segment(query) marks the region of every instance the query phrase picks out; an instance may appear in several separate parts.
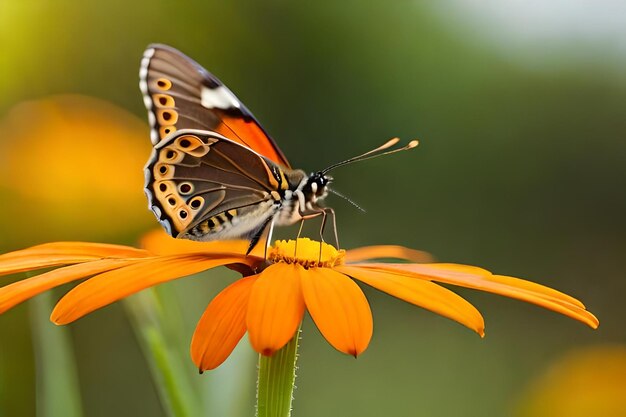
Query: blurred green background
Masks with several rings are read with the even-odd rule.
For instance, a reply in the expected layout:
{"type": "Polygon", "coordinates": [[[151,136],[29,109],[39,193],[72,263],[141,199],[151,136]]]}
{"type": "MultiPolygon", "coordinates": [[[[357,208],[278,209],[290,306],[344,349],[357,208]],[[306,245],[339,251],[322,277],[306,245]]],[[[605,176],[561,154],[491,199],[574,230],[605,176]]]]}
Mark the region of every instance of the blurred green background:
{"type": "MultiPolygon", "coordinates": [[[[59,94],[81,94],[110,102],[146,121],[138,84],[138,64],[146,44],[159,41],[177,47],[218,76],[251,109],[297,167],[312,171],[374,147],[394,136],[421,141],[417,150],[340,169],[334,173],[336,187],[368,210],[364,215],[336,196],[327,200],[337,211],[342,247],[373,244],[399,244],[432,252],[438,260],[483,266],[498,273],[527,278],[560,289],[583,300],[602,322],[598,331],[553,313],[509,299],[459,289],[485,316],[487,337],[483,340],[459,325],[367,288],[375,319],[374,339],[358,361],[334,351],[323,339],[309,320],[305,321],[294,406],[296,416],[490,416],[531,415],[521,406],[534,381],[550,370],[552,362],[587,345],[626,344],[626,281],[623,270],[626,251],[626,8],[621,1],[576,2],[366,1],[323,2],[249,1],[83,1],[0,1],[0,248],[3,252],[46,241],[66,239],[134,243],[141,233],[157,226],[143,199],[141,165],[149,156],[147,127],[116,108],[109,109],[102,117],[117,123],[121,117],[143,134],[126,141],[108,129],[78,134],[76,148],[99,157],[102,165],[134,177],[133,197],[115,190],[109,199],[97,188],[63,193],[81,177],[85,154],[66,154],[54,140],[40,140],[46,133],[36,116],[15,119],[15,106],[59,94]],[[67,173],[54,194],[71,200],[72,217],[36,198],[41,189],[20,183],[21,171],[38,170],[47,158],[51,168],[67,173]],[[141,161],[131,171],[128,156],[141,161]]],[[[164,416],[150,372],[120,302],[88,316],[68,328],[74,347],[84,416],[164,416]]],[[[27,302],[0,317],[0,416],[46,416],[37,405],[37,376],[31,324],[36,315],[27,302]]],[[[233,357],[219,370],[197,376],[189,359],[185,364],[214,416],[250,416],[254,414],[255,358],[245,338],[233,357]]],[[[161,290],[183,302],[182,317],[178,346],[185,355],[196,322],[209,299],[236,276],[226,271],[215,271],[161,286],[161,290]]],[[[63,116],[68,125],[83,117],[73,109],[63,116]]]]}

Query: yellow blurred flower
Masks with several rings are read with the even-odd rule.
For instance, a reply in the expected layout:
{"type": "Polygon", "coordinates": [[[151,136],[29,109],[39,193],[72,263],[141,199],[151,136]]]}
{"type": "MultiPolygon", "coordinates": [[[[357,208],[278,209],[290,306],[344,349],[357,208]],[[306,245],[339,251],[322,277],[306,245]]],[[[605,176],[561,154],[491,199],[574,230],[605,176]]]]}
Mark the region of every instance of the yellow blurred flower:
{"type": "Polygon", "coordinates": [[[0,194],[3,200],[0,210],[0,227],[3,232],[2,246],[30,243],[52,239],[105,239],[138,232],[152,224],[152,216],[147,212],[144,196],[136,191],[143,188],[142,168],[151,148],[145,123],[128,112],[109,103],[93,98],[75,95],[64,95],[21,103],[13,108],[0,122],[0,194]],[[11,242],[3,241],[11,235],[11,242]]]}
{"type": "Polygon", "coordinates": [[[521,403],[517,416],[522,417],[622,417],[626,416],[626,346],[620,345],[606,345],[589,347],[574,351],[557,361],[533,384],[521,403]]]}

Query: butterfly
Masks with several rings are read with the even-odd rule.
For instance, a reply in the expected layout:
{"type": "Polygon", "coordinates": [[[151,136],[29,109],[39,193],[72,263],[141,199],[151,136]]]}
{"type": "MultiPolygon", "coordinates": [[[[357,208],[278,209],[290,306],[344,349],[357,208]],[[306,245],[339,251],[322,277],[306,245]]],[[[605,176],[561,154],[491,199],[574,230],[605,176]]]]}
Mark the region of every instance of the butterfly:
{"type": "MultiPolygon", "coordinates": [[[[327,171],[343,164],[367,158],[376,152],[394,145],[398,140],[394,139],[374,150],[308,175],[303,170],[293,169],[280,149],[252,114],[224,84],[193,60],[174,48],[164,45],[152,44],[144,52],[140,68],[140,88],[148,113],[153,151],[145,168],[145,192],[150,208],[166,231],[173,237],[195,240],[245,239],[250,242],[248,252],[252,250],[267,230],[272,230],[275,225],[289,225],[307,218],[322,216],[322,231],[328,214],[332,217],[336,235],[335,217],[333,210],[320,204],[327,195],[332,178],[327,171]]],[[[415,140],[404,148],[415,147],[415,140]]]]}

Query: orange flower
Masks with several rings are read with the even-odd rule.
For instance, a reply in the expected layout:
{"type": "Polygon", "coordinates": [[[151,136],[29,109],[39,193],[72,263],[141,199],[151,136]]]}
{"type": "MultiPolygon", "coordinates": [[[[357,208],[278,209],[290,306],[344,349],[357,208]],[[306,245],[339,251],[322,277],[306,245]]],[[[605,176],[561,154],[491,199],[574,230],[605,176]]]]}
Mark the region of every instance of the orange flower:
{"type": "Polygon", "coordinates": [[[547,366],[544,372],[535,379],[520,398],[515,415],[521,417],[585,417],[589,416],[622,417],[626,415],[626,349],[623,344],[588,345],[569,352],[547,366]]]}
{"type": "Polygon", "coordinates": [[[269,249],[266,260],[261,247],[245,257],[247,242],[237,241],[200,243],[173,239],[158,231],[144,236],[141,249],[123,246],[87,243],[50,243],[0,256],[0,275],[63,265],[70,265],[0,288],[0,313],[43,291],[74,280],[90,277],[67,293],[57,304],[50,318],[56,325],[69,323],[95,310],[148,287],[218,266],[227,266],[242,273],[243,277],[220,292],[209,304],[198,324],[191,343],[191,357],[201,371],[217,367],[226,359],[247,330],[253,349],[264,355],[270,355],[282,347],[293,337],[301,322],[306,308],[327,341],[339,351],[356,356],[366,349],[372,336],[373,324],[370,306],[355,279],[396,297],[454,320],[484,336],[484,319],[473,305],[436,282],[477,289],[527,301],[563,314],[596,328],[599,322],[577,299],[547,287],[517,278],[495,275],[479,267],[440,263],[415,263],[428,259],[425,253],[397,246],[375,246],[346,251],[306,239],[278,241],[269,249]],[[362,262],[378,258],[395,258],[411,261],[407,263],[362,262]]]}
{"type": "Polygon", "coordinates": [[[143,186],[144,179],[141,170],[145,163],[145,156],[151,152],[146,124],[142,119],[113,104],[91,97],[76,95],[58,95],[21,103],[15,106],[0,118],[0,190],[2,201],[0,205],[0,246],[7,250],[9,245],[32,245],[35,239],[63,238],[82,239],[118,239],[122,236],[135,236],[154,225],[154,218],[145,208],[145,198],[138,192],[143,186]],[[110,219],[121,217],[125,219],[116,223],[110,219]],[[29,219],[20,222],[14,219],[29,219]]]}

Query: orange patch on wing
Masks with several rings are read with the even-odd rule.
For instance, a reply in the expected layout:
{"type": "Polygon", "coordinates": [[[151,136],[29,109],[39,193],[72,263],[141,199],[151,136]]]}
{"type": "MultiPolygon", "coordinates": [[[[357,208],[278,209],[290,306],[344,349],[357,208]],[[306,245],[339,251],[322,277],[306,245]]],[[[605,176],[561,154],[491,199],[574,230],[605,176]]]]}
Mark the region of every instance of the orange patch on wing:
{"type": "Polygon", "coordinates": [[[247,122],[240,118],[224,115],[221,117],[222,121],[215,130],[224,136],[249,148],[266,157],[276,163],[289,168],[290,166],[286,159],[261,128],[258,124],[253,121],[247,122]]]}

